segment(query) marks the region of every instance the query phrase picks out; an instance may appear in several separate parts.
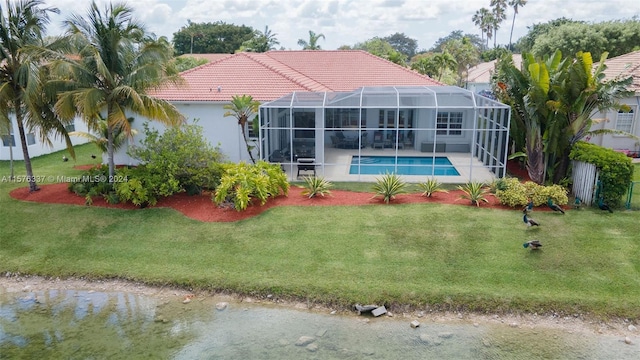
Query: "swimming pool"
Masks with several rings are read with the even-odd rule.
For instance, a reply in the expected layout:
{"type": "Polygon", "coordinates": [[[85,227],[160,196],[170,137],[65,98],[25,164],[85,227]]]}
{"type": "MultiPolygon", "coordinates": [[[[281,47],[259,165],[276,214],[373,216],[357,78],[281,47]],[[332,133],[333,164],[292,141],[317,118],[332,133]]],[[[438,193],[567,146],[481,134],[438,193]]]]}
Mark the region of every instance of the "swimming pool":
{"type": "Polygon", "coordinates": [[[395,157],[393,156],[353,156],[350,168],[350,174],[375,175],[389,173],[394,173],[398,175],[420,175],[443,176],[459,176],[459,173],[452,164],[447,157],[426,157],[404,156],[395,157]]]}

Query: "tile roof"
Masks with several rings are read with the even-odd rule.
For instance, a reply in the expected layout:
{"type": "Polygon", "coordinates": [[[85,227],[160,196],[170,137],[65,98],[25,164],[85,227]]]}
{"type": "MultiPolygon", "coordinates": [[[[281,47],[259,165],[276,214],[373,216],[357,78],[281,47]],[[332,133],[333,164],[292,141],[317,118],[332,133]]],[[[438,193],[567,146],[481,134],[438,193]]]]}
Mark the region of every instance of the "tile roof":
{"type": "Polygon", "coordinates": [[[168,86],[155,92],[153,96],[172,101],[230,101],[232,96],[246,94],[261,102],[274,100],[295,91],[350,91],[363,86],[402,85],[420,85],[435,86],[443,84],[421,74],[360,50],[308,51],[271,51],[264,53],[241,53],[233,54],[181,73],[185,83],[180,86],[168,86]]]}
{"type": "MultiPolygon", "coordinates": [[[[637,94],[640,94],[640,50],[604,60],[607,67],[604,71],[607,80],[613,79],[617,77],[624,78],[631,76],[634,80],[628,89],[633,91],[637,94]]],[[[599,65],[596,62],[594,66],[599,65]]]]}
{"type": "Polygon", "coordinates": [[[232,54],[220,53],[209,53],[207,54],[184,54],[179,56],[182,57],[190,57],[204,59],[208,61],[209,62],[216,61],[227,57],[232,56],[232,54]]]}
{"type": "MultiPolygon", "coordinates": [[[[468,72],[468,83],[491,83],[491,77],[494,71],[497,60],[491,60],[493,61],[481,63],[475,66],[470,68],[468,72]]],[[[522,63],[522,58],[521,54],[513,54],[512,56],[514,64],[517,68],[520,68],[522,63]]]]}

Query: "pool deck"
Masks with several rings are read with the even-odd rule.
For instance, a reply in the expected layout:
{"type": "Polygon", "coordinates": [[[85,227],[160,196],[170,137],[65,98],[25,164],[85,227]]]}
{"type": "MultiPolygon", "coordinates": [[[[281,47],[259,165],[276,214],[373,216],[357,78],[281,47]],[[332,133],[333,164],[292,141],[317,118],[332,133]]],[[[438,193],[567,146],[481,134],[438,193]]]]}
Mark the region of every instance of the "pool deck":
{"type": "MultiPolygon", "coordinates": [[[[375,182],[381,175],[354,175],[349,173],[352,156],[396,156],[402,156],[431,157],[432,153],[421,152],[413,149],[372,149],[368,147],[361,149],[359,154],[357,149],[347,149],[325,148],[325,163],[316,165],[316,175],[334,182],[375,182]]],[[[460,175],[456,176],[434,176],[439,182],[444,183],[464,184],[470,180],[488,183],[493,181],[496,177],[479,161],[471,157],[471,153],[435,153],[435,156],[447,157],[460,175]]],[[[428,175],[401,175],[404,181],[412,183],[423,182],[432,177],[428,175]]],[[[297,177],[297,165],[284,164],[285,171],[290,179],[294,181],[302,179],[297,177]]],[[[305,171],[301,176],[311,175],[305,171]]]]}

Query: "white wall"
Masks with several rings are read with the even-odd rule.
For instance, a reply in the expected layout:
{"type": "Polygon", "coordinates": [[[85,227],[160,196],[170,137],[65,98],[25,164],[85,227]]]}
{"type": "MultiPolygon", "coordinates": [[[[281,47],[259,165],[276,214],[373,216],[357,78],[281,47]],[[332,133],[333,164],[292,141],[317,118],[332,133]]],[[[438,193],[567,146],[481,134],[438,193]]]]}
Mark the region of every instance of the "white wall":
{"type": "MultiPolygon", "coordinates": [[[[52,143],[51,147],[40,142],[40,136],[36,131],[34,134],[35,139],[35,143],[28,146],[29,157],[32,158],[39,156],[66,149],[66,143],[63,138],[51,136],[49,137],[52,143]]],[[[17,128],[17,124],[14,116],[10,115],[12,122],[12,129],[15,145],[12,149],[14,160],[24,160],[20,139],[19,132],[17,128]]],[[[0,160],[11,160],[9,146],[4,146],[5,144],[0,140],[0,160]]],[[[75,126],[75,131],[84,132],[88,132],[87,126],[80,118],[76,118],[74,122],[75,126]]],[[[84,144],[89,141],[87,139],[79,137],[71,137],[72,143],[74,145],[84,144]]]]}
{"type": "MultiPolygon", "coordinates": [[[[622,135],[606,134],[604,135],[599,135],[588,138],[589,142],[608,148],[619,150],[623,150],[640,151],[640,144],[638,140],[622,135]]],[[[615,130],[616,125],[617,111],[613,110],[610,110],[604,113],[598,113],[592,118],[599,123],[594,123],[590,130],[605,129],[615,130]]],[[[632,127],[632,133],[636,136],[640,136],[640,115],[638,114],[640,111],[640,96],[623,99],[619,102],[629,105],[634,110],[635,118],[632,127]]]]}
{"type": "MultiPolygon", "coordinates": [[[[189,124],[195,123],[203,128],[203,135],[209,141],[212,146],[219,146],[222,151],[228,159],[233,162],[238,162],[242,160],[249,162],[250,158],[247,152],[240,128],[235,117],[231,116],[227,117],[223,116],[225,112],[222,103],[213,104],[211,103],[176,103],[175,105],[180,112],[185,116],[189,124]]],[[[141,117],[136,117],[132,124],[132,128],[136,129],[138,133],[131,144],[139,145],[144,136],[143,125],[145,121],[148,121],[151,128],[162,130],[165,126],[155,121],[151,121],[141,117]]],[[[115,164],[132,165],[136,165],[140,162],[132,158],[127,154],[127,147],[124,147],[115,154],[114,158],[115,164]]],[[[107,159],[105,154],[102,160],[106,163],[107,159]]],[[[256,153],[254,156],[257,159],[256,153]]]]}

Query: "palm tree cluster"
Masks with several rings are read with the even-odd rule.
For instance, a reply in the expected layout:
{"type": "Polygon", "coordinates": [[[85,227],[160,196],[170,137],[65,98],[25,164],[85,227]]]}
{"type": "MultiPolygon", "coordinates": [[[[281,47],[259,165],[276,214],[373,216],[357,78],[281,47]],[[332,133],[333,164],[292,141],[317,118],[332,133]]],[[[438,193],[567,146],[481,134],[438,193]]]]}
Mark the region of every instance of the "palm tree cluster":
{"type": "Polygon", "coordinates": [[[110,176],[114,175],[114,150],[121,132],[131,136],[130,115],[137,114],[168,124],[179,124],[183,119],[174,106],[167,102],[151,97],[148,92],[168,82],[177,82],[179,78],[171,66],[172,50],[165,38],[156,39],[148,35],[143,25],[134,20],[132,8],[124,4],[108,5],[103,11],[92,1],[85,17],[75,14],[65,20],[66,34],[47,43],[42,38],[51,13],[59,13],[57,8],[44,8],[42,0],[23,0],[14,2],[7,0],[6,13],[1,7],[0,28],[0,120],[7,122],[10,113],[16,117],[31,191],[38,189],[33,177],[24,130],[37,130],[45,142],[51,134],[60,135],[66,139],[68,149],[73,157],[73,149],[64,125],[70,123],[79,115],[93,132],[98,133],[105,130],[110,176]]]}
{"type": "Polygon", "coordinates": [[[526,5],[527,0],[499,0],[490,0],[490,9],[484,8],[479,9],[473,16],[472,19],[473,23],[481,30],[481,37],[484,41],[484,35],[486,35],[486,45],[488,49],[489,40],[493,38],[494,48],[497,47],[497,33],[502,23],[507,17],[506,13],[507,5],[513,8],[514,12],[511,28],[509,42],[509,48],[511,48],[513,31],[515,23],[515,19],[519,9],[526,5]]]}

